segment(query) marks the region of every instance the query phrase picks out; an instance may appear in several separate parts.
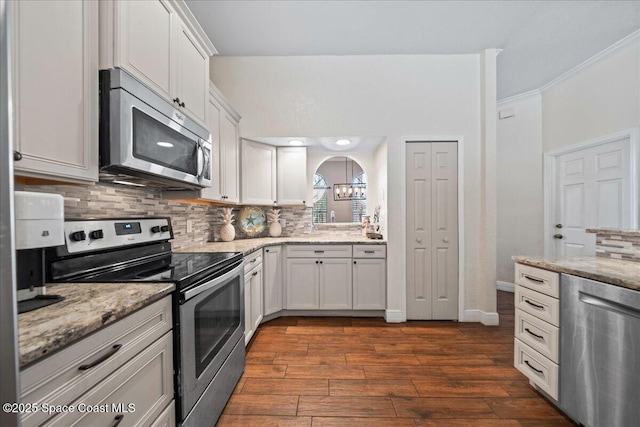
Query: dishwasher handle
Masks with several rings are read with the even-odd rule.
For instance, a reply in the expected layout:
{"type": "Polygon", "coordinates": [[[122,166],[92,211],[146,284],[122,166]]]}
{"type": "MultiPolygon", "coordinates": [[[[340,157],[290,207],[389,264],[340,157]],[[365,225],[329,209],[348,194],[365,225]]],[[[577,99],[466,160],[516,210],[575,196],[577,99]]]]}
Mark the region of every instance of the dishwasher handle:
{"type": "Polygon", "coordinates": [[[584,303],[620,314],[640,319],[640,310],[625,305],[583,292],[584,291],[579,291],[579,300],[584,303]]]}

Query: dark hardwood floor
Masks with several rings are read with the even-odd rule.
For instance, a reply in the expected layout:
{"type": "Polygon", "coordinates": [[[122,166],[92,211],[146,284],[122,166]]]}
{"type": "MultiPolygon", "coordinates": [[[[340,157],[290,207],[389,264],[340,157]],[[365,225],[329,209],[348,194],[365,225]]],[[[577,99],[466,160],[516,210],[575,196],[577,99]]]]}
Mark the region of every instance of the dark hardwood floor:
{"type": "Polygon", "coordinates": [[[435,426],[458,427],[482,426],[509,427],[546,427],[573,426],[572,422],[529,386],[527,379],[513,367],[513,343],[514,321],[513,294],[498,291],[499,327],[487,327],[474,323],[426,321],[388,324],[382,319],[358,318],[280,318],[260,326],[248,349],[246,369],[217,426],[296,426],[402,427],[435,426]]]}

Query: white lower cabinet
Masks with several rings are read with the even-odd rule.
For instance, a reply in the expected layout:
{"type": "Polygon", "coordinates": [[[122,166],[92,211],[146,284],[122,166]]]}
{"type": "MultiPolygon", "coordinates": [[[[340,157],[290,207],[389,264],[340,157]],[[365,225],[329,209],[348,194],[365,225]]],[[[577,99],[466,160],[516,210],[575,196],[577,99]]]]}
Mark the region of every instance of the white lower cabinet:
{"type": "Polygon", "coordinates": [[[269,246],[264,249],[263,261],[264,305],[264,316],[266,316],[281,311],[283,307],[282,283],[283,279],[282,272],[282,246],[269,246]]]}
{"type": "Polygon", "coordinates": [[[245,339],[245,346],[249,343],[263,318],[263,275],[262,248],[250,254],[245,258],[244,281],[245,339]]]}
{"type": "Polygon", "coordinates": [[[296,310],[319,309],[319,265],[317,259],[305,258],[288,258],[286,262],[287,269],[286,288],[286,308],[290,310],[296,310]]]}
{"type": "Polygon", "coordinates": [[[386,259],[353,258],[353,310],[381,310],[386,308],[386,259]]]}
{"type": "Polygon", "coordinates": [[[319,309],[348,310],[352,310],[352,276],[351,259],[339,259],[327,258],[319,261],[319,290],[320,294],[319,301],[319,309]]]}
{"type": "Polygon", "coordinates": [[[51,416],[41,411],[24,414],[21,419],[21,426],[37,426],[114,425],[120,419],[120,426],[149,426],[162,418],[173,400],[173,346],[171,296],[166,297],[132,314],[21,371],[21,403],[46,403],[50,405],[73,405],[77,410],[51,416]],[[80,404],[96,407],[100,412],[80,410],[80,404]]]}

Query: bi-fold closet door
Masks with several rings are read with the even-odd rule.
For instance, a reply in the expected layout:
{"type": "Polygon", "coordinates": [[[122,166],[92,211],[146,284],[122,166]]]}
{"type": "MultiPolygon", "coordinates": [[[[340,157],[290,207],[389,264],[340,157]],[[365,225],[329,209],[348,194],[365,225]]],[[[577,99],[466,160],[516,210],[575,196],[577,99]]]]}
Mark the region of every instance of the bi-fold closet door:
{"type": "Polygon", "coordinates": [[[441,319],[458,319],[458,177],[457,142],[407,142],[406,147],[406,196],[407,312],[407,318],[418,320],[441,319]]]}

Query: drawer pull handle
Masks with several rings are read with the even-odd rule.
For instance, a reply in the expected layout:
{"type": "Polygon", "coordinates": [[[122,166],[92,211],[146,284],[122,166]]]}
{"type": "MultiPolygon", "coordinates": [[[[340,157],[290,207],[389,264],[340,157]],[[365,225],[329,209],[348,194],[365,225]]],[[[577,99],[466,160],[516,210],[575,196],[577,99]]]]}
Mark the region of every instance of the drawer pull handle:
{"type": "Polygon", "coordinates": [[[540,335],[538,335],[532,332],[529,328],[525,328],[525,331],[529,333],[531,335],[539,339],[543,339],[544,337],[540,335]]]}
{"type": "Polygon", "coordinates": [[[365,252],[364,250],[365,254],[375,254],[375,251],[373,250],[365,250],[365,252]]]}
{"type": "Polygon", "coordinates": [[[534,367],[526,360],[525,359],[524,363],[531,368],[531,369],[540,374],[543,374],[543,371],[541,370],[539,370],[534,367]]]}
{"type": "Polygon", "coordinates": [[[112,347],[110,351],[101,357],[92,362],[88,364],[80,365],[78,369],[82,371],[88,370],[102,363],[111,357],[121,349],[122,345],[121,344],[117,344],[112,347]]]}
{"type": "Polygon", "coordinates": [[[536,304],[533,303],[526,299],[525,298],[524,302],[536,308],[540,309],[544,309],[544,306],[536,304]]]}
{"type": "Polygon", "coordinates": [[[315,250],[314,253],[321,254],[325,252],[324,250],[315,250]]]}
{"type": "Polygon", "coordinates": [[[122,421],[124,417],[124,415],[120,414],[121,415],[117,415],[114,419],[114,421],[111,426],[112,427],[117,427],[122,421]]]}
{"type": "Polygon", "coordinates": [[[258,273],[257,271],[256,271],[252,273],[252,277],[256,276],[258,273]]]}
{"type": "Polygon", "coordinates": [[[544,283],[544,280],[538,279],[534,277],[530,276],[526,274],[522,275],[527,279],[531,281],[533,281],[537,283],[544,283]]]}
{"type": "Polygon", "coordinates": [[[257,258],[255,258],[251,260],[250,263],[255,263],[257,260],[257,258]]]}

